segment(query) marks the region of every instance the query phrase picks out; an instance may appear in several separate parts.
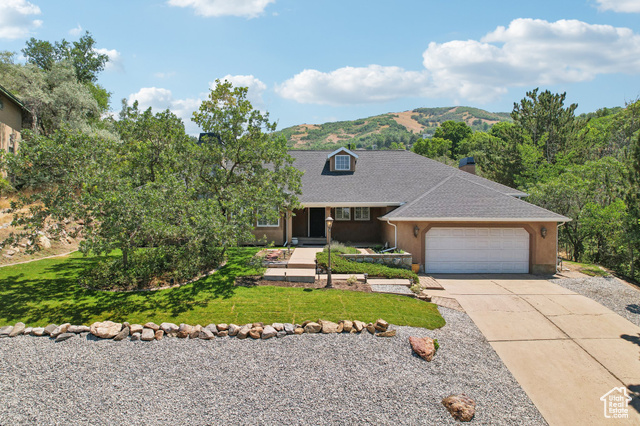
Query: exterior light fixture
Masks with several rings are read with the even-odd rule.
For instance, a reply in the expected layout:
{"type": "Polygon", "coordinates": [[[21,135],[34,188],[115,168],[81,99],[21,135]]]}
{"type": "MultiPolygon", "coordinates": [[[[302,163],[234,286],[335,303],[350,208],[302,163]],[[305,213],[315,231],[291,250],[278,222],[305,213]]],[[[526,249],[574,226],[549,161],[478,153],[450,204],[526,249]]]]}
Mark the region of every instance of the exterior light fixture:
{"type": "Polygon", "coordinates": [[[419,225],[415,225],[413,229],[414,238],[415,236],[417,239],[420,229],[418,226],[419,225]]]}
{"type": "Polygon", "coordinates": [[[547,231],[546,227],[542,227],[540,231],[542,238],[546,238],[547,232],[547,231]]]}
{"type": "Polygon", "coordinates": [[[328,271],[326,288],[332,288],[331,265],[331,231],[334,219],[330,216],[325,219],[327,229],[328,245],[328,271]]]}

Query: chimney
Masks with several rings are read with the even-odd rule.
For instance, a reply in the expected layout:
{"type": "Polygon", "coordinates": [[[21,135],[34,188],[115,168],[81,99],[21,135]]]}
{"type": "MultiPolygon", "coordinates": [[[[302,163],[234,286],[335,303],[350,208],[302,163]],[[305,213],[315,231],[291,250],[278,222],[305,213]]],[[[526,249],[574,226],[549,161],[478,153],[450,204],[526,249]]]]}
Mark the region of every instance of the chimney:
{"type": "Polygon", "coordinates": [[[473,157],[468,157],[461,159],[459,163],[459,169],[461,170],[475,175],[476,174],[475,167],[475,162],[473,157]]]}

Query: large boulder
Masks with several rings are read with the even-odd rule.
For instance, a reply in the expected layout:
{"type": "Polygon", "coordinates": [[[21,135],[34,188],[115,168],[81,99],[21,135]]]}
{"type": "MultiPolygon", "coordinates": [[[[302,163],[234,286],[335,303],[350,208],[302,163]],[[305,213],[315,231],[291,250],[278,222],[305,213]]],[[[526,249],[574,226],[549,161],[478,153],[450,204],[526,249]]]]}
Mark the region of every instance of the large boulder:
{"type": "Polygon", "coordinates": [[[262,335],[262,339],[268,339],[276,336],[277,334],[277,330],[273,327],[269,325],[266,325],[263,330],[262,335]]]}
{"type": "Polygon", "coordinates": [[[160,329],[160,326],[152,322],[148,322],[144,324],[144,327],[147,328],[152,329],[154,332],[160,329]]]}
{"type": "Polygon", "coordinates": [[[341,323],[343,327],[343,331],[347,333],[350,333],[354,331],[353,322],[349,320],[342,320],[341,323]]]}
{"type": "Polygon", "coordinates": [[[155,331],[154,335],[156,340],[162,340],[164,335],[165,334],[163,330],[159,329],[155,331]]]}
{"type": "Polygon", "coordinates": [[[272,326],[276,331],[280,331],[284,330],[284,324],[282,323],[273,323],[272,326]]]}
{"type": "Polygon", "coordinates": [[[425,360],[429,362],[432,360],[435,354],[435,347],[433,339],[426,337],[419,337],[411,336],[409,338],[409,342],[413,351],[419,356],[425,360]]]}
{"type": "Polygon", "coordinates": [[[143,328],[141,336],[141,340],[146,341],[150,341],[155,340],[155,332],[153,329],[147,328],[143,328]]]}
{"type": "Polygon", "coordinates": [[[205,328],[209,330],[215,335],[217,335],[218,331],[216,324],[210,324],[205,327],[205,328]]]}
{"type": "Polygon", "coordinates": [[[60,334],[67,333],[71,325],[70,323],[66,323],[59,326],[53,331],[50,334],[51,337],[54,338],[58,337],[60,334]]]}
{"type": "Polygon", "coordinates": [[[464,394],[460,394],[456,395],[451,395],[443,399],[442,403],[454,418],[459,421],[468,422],[472,420],[474,416],[476,404],[474,400],[464,394]]]}
{"type": "Polygon", "coordinates": [[[58,334],[55,340],[55,342],[60,342],[65,341],[71,338],[76,336],[76,334],[74,333],[65,332],[65,333],[58,334]]]}
{"type": "Polygon", "coordinates": [[[383,332],[379,332],[375,335],[378,337],[393,337],[396,335],[396,331],[395,329],[393,330],[388,330],[383,332]]]}
{"type": "Polygon", "coordinates": [[[120,341],[129,336],[130,334],[130,329],[128,326],[124,326],[121,331],[115,336],[113,340],[116,341],[120,341]]]}
{"type": "Polygon", "coordinates": [[[366,329],[372,334],[375,334],[376,330],[375,325],[373,323],[369,323],[366,325],[366,329]]]}
{"type": "Polygon", "coordinates": [[[40,248],[44,249],[48,249],[52,247],[51,242],[49,238],[43,235],[40,235],[37,240],[37,244],[40,248]]]}
{"type": "Polygon", "coordinates": [[[44,329],[44,334],[46,335],[50,335],[58,326],[55,324],[48,324],[44,329]]]}
{"type": "Polygon", "coordinates": [[[11,333],[13,330],[13,326],[3,326],[5,327],[0,327],[0,337],[8,337],[11,333]]]}
{"type": "Polygon", "coordinates": [[[322,324],[322,334],[338,333],[339,325],[336,323],[329,321],[323,321],[322,324]]]}
{"type": "Polygon", "coordinates": [[[246,326],[241,327],[237,334],[237,338],[240,339],[246,339],[248,336],[250,332],[251,328],[249,325],[244,325],[246,326]]]}
{"type": "Polygon", "coordinates": [[[293,324],[289,323],[285,323],[284,326],[284,330],[286,333],[286,334],[290,335],[294,334],[295,327],[293,324]]]}
{"type": "Polygon", "coordinates": [[[175,336],[179,329],[178,325],[171,323],[164,322],[160,324],[160,327],[164,332],[166,334],[169,336],[175,336]]]}
{"type": "Polygon", "coordinates": [[[105,339],[111,339],[118,335],[122,328],[122,324],[109,321],[105,321],[103,322],[96,322],[91,325],[90,331],[94,336],[105,339]]]}
{"type": "Polygon", "coordinates": [[[71,325],[66,332],[78,334],[86,332],[90,332],[90,328],[89,326],[81,325],[71,325]]]}
{"type": "Polygon", "coordinates": [[[353,322],[353,326],[356,332],[359,333],[366,327],[366,324],[363,322],[362,321],[354,320],[353,322]]]}
{"type": "Polygon", "coordinates": [[[228,331],[229,327],[229,325],[225,323],[220,323],[222,324],[218,324],[217,327],[218,331],[228,331]]]}
{"type": "Polygon", "coordinates": [[[131,334],[138,333],[142,333],[144,327],[140,324],[131,324],[130,326],[130,330],[131,334]]]}
{"type": "Polygon", "coordinates": [[[388,322],[382,319],[378,319],[375,324],[375,329],[378,331],[382,332],[387,331],[387,330],[389,326],[388,322]]]}
{"type": "Polygon", "coordinates": [[[203,340],[210,340],[215,338],[215,336],[212,331],[208,328],[204,327],[199,333],[199,338],[203,340]]]}
{"type": "Polygon", "coordinates": [[[249,336],[253,338],[254,339],[259,339],[261,336],[264,329],[262,327],[256,326],[258,327],[252,327],[249,332],[249,336]]]}
{"type": "Polygon", "coordinates": [[[229,336],[236,336],[241,328],[239,325],[233,324],[229,324],[229,327],[228,332],[229,336]]]}
{"type": "Polygon", "coordinates": [[[20,322],[19,322],[14,325],[13,330],[9,333],[9,337],[13,337],[24,334],[25,329],[26,327],[24,323],[20,322]]]}
{"type": "Polygon", "coordinates": [[[31,333],[34,336],[43,336],[45,333],[45,328],[43,327],[34,327],[31,333]]]}
{"type": "Polygon", "coordinates": [[[190,324],[181,323],[177,332],[177,337],[180,338],[185,338],[191,336],[189,335],[193,332],[193,328],[190,324]]]}
{"type": "Polygon", "coordinates": [[[318,333],[322,330],[322,326],[319,324],[315,322],[308,322],[303,328],[305,333],[318,333]]]}

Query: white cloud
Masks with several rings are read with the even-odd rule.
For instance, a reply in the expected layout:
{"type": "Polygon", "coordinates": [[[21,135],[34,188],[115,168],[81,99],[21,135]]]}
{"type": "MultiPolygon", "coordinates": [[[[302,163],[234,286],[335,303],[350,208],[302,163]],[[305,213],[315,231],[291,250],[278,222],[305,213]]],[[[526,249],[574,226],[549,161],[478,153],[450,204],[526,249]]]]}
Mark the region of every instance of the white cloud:
{"type": "Polygon", "coordinates": [[[399,67],[391,66],[370,65],[366,67],[344,67],[328,73],[310,69],[305,70],[276,87],[276,91],[280,96],[302,103],[308,103],[337,105],[382,102],[404,97],[419,96],[427,96],[430,91],[429,75],[423,71],[407,71],[399,67]]]}
{"type": "Polygon", "coordinates": [[[480,40],[456,40],[444,43],[430,43],[423,55],[424,71],[407,71],[398,67],[385,67],[378,65],[357,68],[347,67],[326,73],[315,70],[304,70],[275,89],[281,97],[304,103],[329,104],[338,105],[386,101],[409,96],[462,98],[475,102],[488,102],[496,99],[513,87],[574,83],[592,80],[599,74],[638,73],[640,69],[640,36],[627,28],[618,28],[607,25],[593,25],[575,20],[561,20],[556,22],[528,19],[516,19],[507,27],[498,27],[480,40]]]}
{"type": "Polygon", "coordinates": [[[640,0],[596,0],[599,4],[599,9],[604,11],[609,10],[616,12],[629,13],[640,13],[640,0]]]}
{"type": "Polygon", "coordinates": [[[79,23],[78,26],[69,30],[68,33],[73,36],[78,36],[83,33],[83,29],[79,23]]]}
{"type": "Polygon", "coordinates": [[[190,7],[194,9],[196,14],[207,17],[236,16],[250,18],[254,18],[262,14],[268,5],[276,0],[168,0],[168,4],[172,6],[183,7],[190,7]]]}
{"type": "MultiPolygon", "coordinates": [[[[252,75],[226,75],[219,80],[223,81],[226,80],[232,83],[234,87],[248,87],[247,98],[251,103],[253,107],[259,109],[264,109],[265,105],[263,98],[263,94],[268,87],[260,80],[252,75]]],[[[210,82],[210,88],[215,88],[215,82],[210,82]]]]}
{"type": "Polygon", "coordinates": [[[136,93],[130,94],[128,98],[128,104],[132,105],[137,99],[140,110],[145,110],[151,107],[155,112],[159,112],[168,109],[183,120],[187,133],[195,135],[200,132],[199,128],[191,121],[192,113],[199,108],[202,99],[174,99],[172,92],[168,89],[152,87],[142,88],[136,93]]]}
{"type": "Polygon", "coordinates": [[[28,37],[32,31],[42,25],[42,21],[38,20],[32,19],[32,15],[40,15],[41,11],[39,7],[25,0],[2,0],[0,3],[0,38],[12,39],[28,37]]]}
{"type": "Polygon", "coordinates": [[[105,66],[105,70],[118,71],[124,71],[124,67],[122,59],[120,52],[114,49],[99,48],[94,50],[98,53],[107,55],[109,59],[105,66]]]}

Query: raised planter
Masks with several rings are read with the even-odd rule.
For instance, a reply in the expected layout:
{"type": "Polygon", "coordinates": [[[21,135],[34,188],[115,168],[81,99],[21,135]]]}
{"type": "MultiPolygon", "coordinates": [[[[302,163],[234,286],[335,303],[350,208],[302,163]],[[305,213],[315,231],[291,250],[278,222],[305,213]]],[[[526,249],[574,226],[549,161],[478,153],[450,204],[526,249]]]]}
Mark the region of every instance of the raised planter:
{"type": "Polygon", "coordinates": [[[340,255],[345,259],[361,263],[367,263],[382,264],[388,266],[401,268],[411,270],[412,264],[412,253],[392,253],[370,254],[364,254],[360,253],[358,254],[346,254],[340,255]]]}

